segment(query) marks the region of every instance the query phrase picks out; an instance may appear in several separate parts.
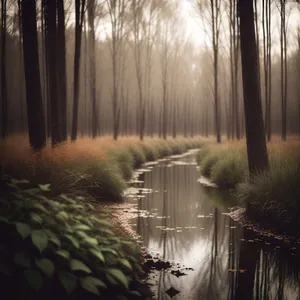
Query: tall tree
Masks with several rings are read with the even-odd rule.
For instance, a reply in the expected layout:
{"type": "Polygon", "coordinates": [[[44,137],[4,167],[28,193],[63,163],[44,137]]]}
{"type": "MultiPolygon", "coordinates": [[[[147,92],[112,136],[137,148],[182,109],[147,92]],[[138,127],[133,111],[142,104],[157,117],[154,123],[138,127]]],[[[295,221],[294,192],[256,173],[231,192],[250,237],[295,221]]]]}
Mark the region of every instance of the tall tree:
{"type": "Polygon", "coordinates": [[[60,106],[60,102],[58,96],[58,64],[57,55],[58,51],[57,26],[57,5],[56,1],[50,0],[46,0],[46,4],[44,9],[45,17],[45,34],[46,44],[49,50],[47,58],[48,58],[49,84],[50,107],[51,125],[51,136],[52,146],[54,146],[61,142],[60,106]]]}
{"type": "Polygon", "coordinates": [[[280,54],[281,76],[281,93],[282,115],[282,140],[286,141],[287,127],[287,36],[286,13],[286,1],[284,0],[280,0],[280,54]]]}
{"type": "Polygon", "coordinates": [[[121,104],[119,92],[120,84],[120,75],[123,74],[119,72],[121,69],[121,64],[120,60],[125,30],[124,25],[126,16],[126,12],[127,6],[129,2],[124,0],[107,0],[108,7],[108,11],[110,19],[111,27],[111,44],[110,51],[112,63],[112,101],[113,123],[113,137],[116,141],[118,139],[119,131],[120,120],[121,104]]]}
{"type": "Polygon", "coordinates": [[[221,0],[209,0],[205,1],[199,0],[197,2],[200,13],[204,13],[204,15],[207,10],[209,13],[209,22],[211,29],[211,39],[213,51],[213,64],[214,86],[213,92],[214,96],[214,108],[215,128],[216,138],[218,143],[221,143],[221,125],[220,110],[219,87],[219,46],[220,38],[221,16],[221,0]]]}
{"type": "Polygon", "coordinates": [[[89,32],[89,37],[90,45],[89,49],[90,67],[90,83],[92,103],[92,137],[95,138],[99,129],[98,127],[97,100],[96,85],[97,87],[96,78],[96,65],[95,42],[95,17],[96,1],[94,0],[88,0],[87,7],[88,14],[89,32]]]}
{"type": "Polygon", "coordinates": [[[142,38],[142,25],[144,21],[144,15],[143,8],[145,4],[145,0],[134,0],[131,2],[132,20],[132,31],[134,39],[133,51],[135,63],[137,82],[138,89],[139,107],[139,115],[138,113],[139,120],[138,124],[140,141],[144,139],[145,121],[146,115],[145,110],[146,108],[144,94],[144,69],[142,63],[142,58],[144,47],[144,42],[142,38]]]}
{"type": "Polygon", "coordinates": [[[7,106],[7,92],[6,71],[6,47],[7,25],[7,0],[1,0],[1,90],[2,112],[2,117],[1,115],[2,122],[1,126],[2,124],[1,136],[3,139],[8,135],[7,124],[7,119],[8,121],[7,115],[8,111],[7,106]]]}
{"type": "Polygon", "coordinates": [[[264,125],[263,121],[261,100],[259,95],[258,70],[258,57],[256,45],[254,22],[253,0],[238,0],[238,10],[240,21],[240,33],[242,65],[243,86],[244,98],[244,109],[247,146],[248,162],[250,174],[252,175],[256,172],[265,170],[268,166],[268,156],[266,147],[266,143],[264,131],[264,125]]]}
{"type": "Polygon", "coordinates": [[[39,57],[38,52],[37,26],[36,22],[37,18],[36,13],[36,4],[35,0],[22,0],[22,18],[23,40],[24,66],[25,74],[26,92],[28,123],[30,144],[35,151],[42,149],[46,145],[45,124],[44,113],[42,99],[39,64],[38,57],[39,57]]]}
{"type": "Polygon", "coordinates": [[[79,96],[79,83],[80,85],[79,78],[80,62],[81,50],[81,46],[82,32],[84,16],[86,0],[75,0],[75,44],[74,65],[74,71],[73,94],[73,116],[72,123],[71,140],[74,141],[77,139],[78,123],[78,116],[79,96]]]}
{"type": "Polygon", "coordinates": [[[67,140],[67,85],[66,62],[66,49],[65,26],[65,19],[64,0],[57,0],[57,51],[58,73],[58,96],[60,108],[60,142],[67,140]]]}

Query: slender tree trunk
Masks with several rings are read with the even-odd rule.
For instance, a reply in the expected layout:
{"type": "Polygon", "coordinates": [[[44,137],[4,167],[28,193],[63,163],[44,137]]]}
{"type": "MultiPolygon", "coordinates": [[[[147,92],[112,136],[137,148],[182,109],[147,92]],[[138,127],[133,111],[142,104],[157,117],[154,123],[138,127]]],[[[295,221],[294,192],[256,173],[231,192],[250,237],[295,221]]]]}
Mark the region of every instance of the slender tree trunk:
{"type": "Polygon", "coordinates": [[[285,2],[284,0],[280,0],[280,15],[281,23],[280,28],[281,26],[280,43],[280,53],[281,79],[281,94],[282,114],[282,140],[285,141],[286,139],[286,89],[285,82],[286,78],[285,71],[285,60],[286,62],[285,53],[285,41],[286,43],[285,34],[285,2]]]}
{"type": "Polygon", "coordinates": [[[1,91],[2,111],[2,115],[1,117],[2,121],[2,125],[1,136],[4,140],[7,137],[8,133],[8,127],[7,129],[8,121],[8,115],[7,117],[8,111],[7,86],[6,69],[6,46],[7,24],[7,0],[1,0],[1,19],[2,23],[1,26],[2,30],[1,39],[1,91]]]}
{"type": "Polygon", "coordinates": [[[97,104],[96,93],[96,65],[95,42],[95,23],[94,25],[95,17],[95,7],[96,3],[95,0],[89,0],[87,6],[88,10],[89,30],[89,37],[90,45],[89,49],[90,65],[90,86],[91,90],[92,106],[92,138],[96,138],[98,130],[97,104]]]}
{"type": "Polygon", "coordinates": [[[41,88],[40,75],[38,56],[38,46],[36,17],[36,5],[35,0],[22,0],[22,18],[23,40],[24,66],[25,73],[26,93],[28,121],[29,136],[30,144],[34,151],[38,151],[44,147],[46,143],[45,126],[44,112],[43,109],[41,88]]]}
{"type": "Polygon", "coordinates": [[[18,0],[18,11],[19,31],[19,64],[20,68],[19,81],[19,92],[20,108],[21,114],[20,112],[21,122],[21,131],[23,134],[24,130],[24,121],[23,102],[23,90],[24,72],[24,68],[22,58],[23,60],[22,43],[22,28],[21,9],[21,0],[18,0]]]}
{"type": "Polygon", "coordinates": [[[251,175],[258,171],[264,171],[268,166],[268,155],[267,153],[261,102],[259,95],[258,70],[258,59],[255,36],[254,20],[253,1],[247,1],[239,0],[238,4],[239,6],[238,10],[240,21],[240,34],[242,61],[243,88],[244,92],[244,103],[245,121],[246,129],[247,149],[249,170],[251,175]]]}
{"type": "Polygon", "coordinates": [[[65,21],[64,0],[57,0],[58,29],[57,36],[58,40],[57,44],[58,48],[58,88],[59,92],[60,112],[60,118],[61,126],[60,130],[61,134],[61,140],[62,142],[67,140],[67,90],[66,85],[67,87],[66,63],[66,50],[65,27],[65,21]]]}
{"type": "Polygon", "coordinates": [[[45,10],[46,34],[47,44],[49,47],[49,56],[48,54],[49,62],[48,60],[49,68],[50,95],[51,123],[51,136],[52,146],[56,146],[57,144],[61,142],[61,135],[60,128],[61,130],[60,120],[61,122],[60,113],[60,102],[58,96],[58,76],[57,78],[58,71],[57,48],[58,50],[57,41],[57,35],[56,12],[57,8],[56,1],[47,0],[45,10]]]}
{"type": "Polygon", "coordinates": [[[82,30],[84,14],[85,6],[85,0],[75,0],[75,43],[74,66],[74,80],[73,85],[74,83],[73,90],[73,114],[72,125],[71,140],[74,141],[77,139],[78,125],[78,118],[79,96],[79,90],[80,80],[79,74],[80,68],[81,46],[82,30]]]}
{"type": "Polygon", "coordinates": [[[271,140],[272,128],[272,121],[271,123],[272,118],[271,114],[272,110],[271,111],[272,93],[272,63],[271,42],[271,0],[267,0],[268,4],[267,9],[268,14],[267,15],[267,52],[268,58],[267,56],[268,74],[268,90],[269,88],[268,95],[269,99],[268,100],[268,116],[269,116],[268,120],[267,133],[267,138],[269,142],[271,140]]]}

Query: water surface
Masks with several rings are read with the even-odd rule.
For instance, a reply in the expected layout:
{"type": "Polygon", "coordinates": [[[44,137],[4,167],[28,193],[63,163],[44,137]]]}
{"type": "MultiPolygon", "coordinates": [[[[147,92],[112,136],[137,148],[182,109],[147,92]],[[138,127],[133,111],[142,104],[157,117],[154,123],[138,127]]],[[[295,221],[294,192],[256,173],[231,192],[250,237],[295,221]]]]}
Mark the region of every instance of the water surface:
{"type": "Polygon", "coordinates": [[[134,204],[138,210],[137,217],[132,220],[132,226],[142,238],[151,256],[172,262],[173,268],[151,273],[148,280],[152,287],[156,299],[171,299],[167,292],[172,287],[180,292],[172,299],[209,299],[217,300],[230,299],[285,299],[292,300],[300,299],[299,291],[300,259],[298,243],[293,243],[261,235],[245,229],[228,216],[229,207],[233,205],[233,198],[230,192],[220,191],[216,188],[203,186],[197,181],[201,175],[195,161],[195,154],[163,160],[153,165],[146,165],[137,179],[135,186],[139,188],[138,193],[133,189],[127,198],[127,202],[134,204]],[[170,271],[178,270],[188,275],[177,277],[170,271]]]}

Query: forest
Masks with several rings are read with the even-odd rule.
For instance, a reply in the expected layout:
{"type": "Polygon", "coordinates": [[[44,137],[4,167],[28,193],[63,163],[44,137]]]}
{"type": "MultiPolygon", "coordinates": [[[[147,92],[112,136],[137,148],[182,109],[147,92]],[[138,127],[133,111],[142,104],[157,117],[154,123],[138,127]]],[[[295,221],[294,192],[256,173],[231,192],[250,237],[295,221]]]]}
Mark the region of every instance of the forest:
{"type": "Polygon", "coordinates": [[[1,0],[0,47],[0,170],[0,283],[3,299],[134,299],[278,299],[298,300],[300,293],[300,253],[298,249],[300,224],[300,84],[300,2],[281,0],[1,0]]]}

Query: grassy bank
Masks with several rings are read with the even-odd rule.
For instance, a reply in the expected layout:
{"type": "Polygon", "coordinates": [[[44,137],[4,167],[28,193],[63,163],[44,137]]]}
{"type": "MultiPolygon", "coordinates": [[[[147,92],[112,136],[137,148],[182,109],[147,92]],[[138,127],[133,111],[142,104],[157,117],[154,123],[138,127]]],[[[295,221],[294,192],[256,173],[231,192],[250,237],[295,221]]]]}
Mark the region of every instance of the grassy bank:
{"type": "Polygon", "coordinates": [[[51,192],[54,196],[60,193],[65,193],[75,195],[90,195],[98,200],[113,201],[121,200],[122,191],[126,188],[126,183],[130,178],[134,168],[137,168],[147,161],[154,160],[169,155],[182,153],[189,149],[202,146],[206,139],[199,138],[191,139],[185,138],[169,139],[165,141],[157,138],[151,139],[149,138],[142,142],[137,138],[134,137],[122,138],[115,142],[111,137],[105,137],[92,140],[87,138],[79,139],[74,143],[68,142],[53,149],[49,145],[39,153],[34,155],[30,151],[27,139],[21,136],[9,137],[5,142],[1,141],[1,164],[2,174],[7,174],[19,179],[28,179],[33,185],[51,183],[51,192]]]}
{"type": "Polygon", "coordinates": [[[247,213],[262,222],[267,223],[279,231],[299,234],[300,224],[299,218],[300,212],[300,186],[299,182],[300,178],[300,143],[298,139],[294,138],[290,138],[284,143],[277,139],[268,144],[268,150],[270,167],[268,171],[254,176],[253,180],[249,181],[247,159],[245,141],[237,142],[230,142],[219,145],[214,144],[205,147],[197,154],[197,160],[204,176],[210,177],[218,186],[228,188],[234,188],[239,202],[247,207],[247,213]]]}
{"type": "Polygon", "coordinates": [[[0,287],[5,299],[77,299],[143,299],[150,293],[142,280],[145,275],[140,267],[141,261],[140,257],[141,251],[137,244],[128,237],[119,234],[107,219],[111,214],[105,211],[97,212],[91,202],[122,200],[122,193],[132,175],[133,169],[150,160],[155,160],[164,156],[183,153],[189,149],[202,146],[206,141],[200,138],[192,139],[179,138],[175,140],[147,139],[141,143],[137,138],[125,138],[115,141],[110,138],[88,139],[80,139],[74,143],[67,142],[53,149],[49,146],[39,153],[32,154],[28,146],[28,141],[25,137],[15,136],[1,142],[0,227],[1,236],[0,247],[0,287]],[[18,289],[13,288],[18,281],[18,289]]]}

